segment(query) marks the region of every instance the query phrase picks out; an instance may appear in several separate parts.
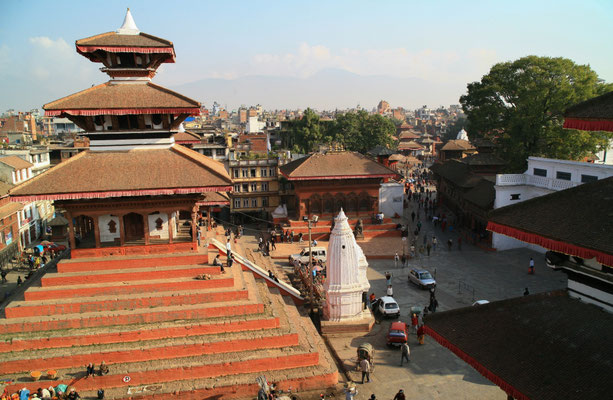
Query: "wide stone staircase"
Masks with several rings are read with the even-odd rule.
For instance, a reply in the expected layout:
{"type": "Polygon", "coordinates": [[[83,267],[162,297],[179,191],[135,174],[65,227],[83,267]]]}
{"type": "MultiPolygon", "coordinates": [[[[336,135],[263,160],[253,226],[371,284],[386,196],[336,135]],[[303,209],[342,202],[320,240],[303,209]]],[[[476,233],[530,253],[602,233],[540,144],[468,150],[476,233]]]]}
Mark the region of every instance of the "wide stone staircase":
{"type": "Polygon", "coordinates": [[[109,258],[65,260],[58,264],[56,273],[48,273],[41,280],[40,285],[29,288],[21,301],[13,301],[5,308],[5,318],[0,320],[0,381],[8,383],[9,393],[25,387],[34,392],[39,388],[64,384],[75,388],[83,398],[94,398],[99,388],[105,389],[107,399],[139,398],[148,399],[180,398],[191,399],[254,398],[257,392],[256,378],[261,375],[283,388],[301,391],[335,386],[338,381],[338,371],[325,346],[309,319],[298,310],[290,296],[284,296],[277,287],[237,262],[224,273],[208,264],[208,257],[215,254],[213,249],[208,255],[192,253],[158,256],[126,256],[109,258]],[[85,366],[90,362],[96,364],[96,373],[102,360],[110,367],[109,375],[85,378],[85,366]],[[42,372],[40,381],[33,381],[31,371],[42,372]],[[211,279],[195,280],[196,275],[209,274],[211,279]],[[57,378],[52,379],[46,371],[57,371],[57,378]]]}
{"type": "MultiPolygon", "coordinates": [[[[401,237],[401,231],[397,229],[397,224],[390,218],[384,218],[383,223],[374,223],[369,216],[362,219],[363,238],[384,237],[401,237]]],[[[332,226],[332,220],[320,219],[317,222],[311,225],[311,238],[317,240],[329,240],[330,233],[332,226]]],[[[295,236],[303,233],[303,240],[308,241],[308,223],[300,220],[289,220],[289,227],[284,227],[284,230],[294,231],[295,236]]],[[[353,219],[349,219],[348,222],[351,228],[354,230],[358,222],[357,218],[353,219]]]]}

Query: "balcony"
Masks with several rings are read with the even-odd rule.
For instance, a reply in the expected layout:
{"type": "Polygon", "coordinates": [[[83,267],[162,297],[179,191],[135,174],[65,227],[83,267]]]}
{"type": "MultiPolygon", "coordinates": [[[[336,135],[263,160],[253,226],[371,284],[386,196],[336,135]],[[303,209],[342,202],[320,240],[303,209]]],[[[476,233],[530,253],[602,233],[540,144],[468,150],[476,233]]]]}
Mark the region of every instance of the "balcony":
{"type": "Polygon", "coordinates": [[[237,167],[260,166],[276,166],[278,163],[278,159],[274,158],[275,159],[268,159],[246,160],[229,160],[229,167],[237,167]]]}
{"type": "Polygon", "coordinates": [[[525,185],[543,188],[555,191],[563,190],[577,186],[581,184],[580,182],[576,182],[531,175],[523,174],[498,174],[496,177],[496,186],[510,186],[525,185]]]}

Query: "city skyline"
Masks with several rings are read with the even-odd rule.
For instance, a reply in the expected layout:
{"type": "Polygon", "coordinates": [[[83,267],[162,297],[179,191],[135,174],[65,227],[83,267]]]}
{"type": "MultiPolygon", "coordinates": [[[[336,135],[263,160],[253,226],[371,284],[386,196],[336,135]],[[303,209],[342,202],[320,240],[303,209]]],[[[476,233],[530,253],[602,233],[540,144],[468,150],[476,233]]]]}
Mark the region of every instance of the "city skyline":
{"type": "Polygon", "coordinates": [[[607,82],[613,81],[613,56],[602,49],[609,48],[613,30],[607,21],[613,14],[613,5],[604,1],[583,2],[580,8],[569,2],[541,2],[487,3],[477,2],[424,4],[407,2],[368,3],[364,2],[302,3],[259,3],[257,8],[237,2],[222,3],[178,1],[172,9],[165,2],[109,1],[103,5],[65,1],[51,3],[7,1],[0,19],[0,90],[5,94],[0,101],[0,112],[9,108],[28,110],[65,96],[94,82],[101,83],[107,79],[93,65],[74,51],[74,40],[119,28],[129,5],[139,30],[173,41],[179,63],[163,65],[156,79],[157,83],[190,96],[209,107],[216,101],[232,110],[243,104],[261,104],[268,109],[313,107],[319,109],[347,108],[359,105],[371,110],[382,99],[397,107],[417,108],[425,104],[434,107],[458,103],[467,83],[478,80],[496,63],[513,60],[530,54],[569,58],[579,64],[588,64],[607,82]]]}

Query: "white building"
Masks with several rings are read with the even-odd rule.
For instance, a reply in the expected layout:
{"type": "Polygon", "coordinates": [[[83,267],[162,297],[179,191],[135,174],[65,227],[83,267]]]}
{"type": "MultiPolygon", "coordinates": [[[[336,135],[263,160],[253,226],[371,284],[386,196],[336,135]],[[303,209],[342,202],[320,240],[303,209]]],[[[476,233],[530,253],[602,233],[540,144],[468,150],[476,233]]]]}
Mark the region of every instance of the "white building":
{"type": "MultiPolygon", "coordinates": [[[[497,174],[495,183],[496,197],[494,204],[494,209],[499,208],[538,197],[557,191],[566,189],[597,180],[613,176],[613,165],[609,165],[533,157],[528,157],[528,169],[522,174],[497,174]]],[[[521,247],[528,247],[540,252],[546,252],[542,247],[525,243],[504,235],[493,233],[492,246],[498,250],[504,250],[521,247]]]]}
{"type": "Polygon", "coordinates": [[[266,126],[266,122],[260,121],[259,120],[257,116],[252,116],[254,117],[249,117],[247,122],[246,129],[246,133],[258,133],[263,131],[263,130],[266,126]]]}
{"type": "MultiPolygon", "coordinates": [[[[22,249],[26,247],[41,236],[45,231],[47,227],[47,222],[53,218],[54,210],[52,202],[44,200],[41,200],[24,204],[22,211],[18,212],[18,221],[20,245],[22,249]]],[[[17,156],[0,157],[0,180],[11,185],[17,185],[30,179],[34,176],[33,171],[33,164],[17,156]]],[[[47,154],[47,164],[48,162],[48,152],[47,154]]]]}

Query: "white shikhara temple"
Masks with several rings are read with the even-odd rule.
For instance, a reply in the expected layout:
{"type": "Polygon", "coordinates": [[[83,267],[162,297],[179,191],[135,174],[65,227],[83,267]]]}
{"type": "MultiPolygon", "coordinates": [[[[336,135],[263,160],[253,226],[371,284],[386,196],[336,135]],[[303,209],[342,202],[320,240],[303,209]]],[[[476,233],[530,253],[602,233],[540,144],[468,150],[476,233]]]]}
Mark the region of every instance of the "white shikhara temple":
{"type": "Polygon", "coordinates": [[[357,243],[342,208],[335,220],[335,226],[331,233],[328,251],[327,279],[324,285],[326,300],[324,308],[324,319],[328,321],[340,322],[361,319],[365,317],[363,299],[363,294],[367,293],[370,286],[366,274],[368,264],[362,250],[357,243]]]}

